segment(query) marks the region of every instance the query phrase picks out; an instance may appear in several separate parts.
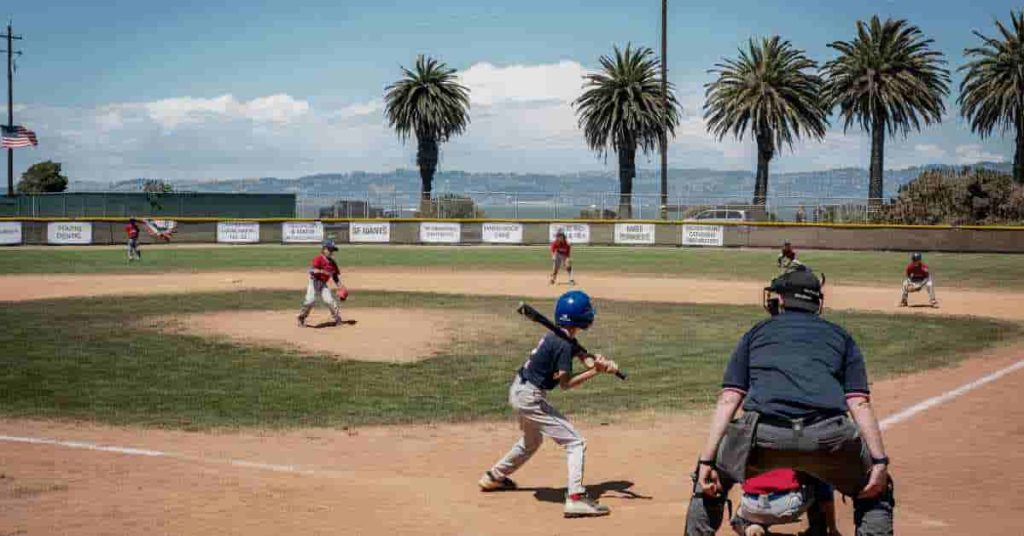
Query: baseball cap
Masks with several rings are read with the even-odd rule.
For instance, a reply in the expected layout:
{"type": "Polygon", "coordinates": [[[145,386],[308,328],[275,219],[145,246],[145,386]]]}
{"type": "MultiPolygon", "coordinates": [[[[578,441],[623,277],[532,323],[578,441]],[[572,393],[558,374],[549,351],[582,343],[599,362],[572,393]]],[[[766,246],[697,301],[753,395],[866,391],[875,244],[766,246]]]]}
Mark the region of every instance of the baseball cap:
{"type": "Polygon", "coordinates": [[[329,249],[331,251],[338,251],[339,248],[336,245],[334,241],[335,240],[328,240],[324,241],[322,247],[325,248],[329,249]]]}
{"type": "Polygon", "coordinates": [[[813,312],[819,311],[823,298],[822,283],[809,267],[801,265],[774,279],[765,290],[779,294],[785,298],[785,308],[790,309],[798,309],[813,312]]]}

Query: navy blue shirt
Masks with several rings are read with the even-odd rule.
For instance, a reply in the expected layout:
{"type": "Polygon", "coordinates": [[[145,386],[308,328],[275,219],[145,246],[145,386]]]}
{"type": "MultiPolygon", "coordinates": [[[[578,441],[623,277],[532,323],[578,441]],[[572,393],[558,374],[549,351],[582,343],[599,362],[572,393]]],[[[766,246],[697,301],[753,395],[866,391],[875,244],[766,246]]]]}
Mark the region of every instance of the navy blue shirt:
{"type": "Polygon", "coordinates": [[[549,332],[542,339],[536,348],[532,351],[528,360],[521,370],[522,377],[532,384],[544,390],[551,390],[559,385],[559,381],[553,378],[556,371],[572,372],[572,344],[549,332]]]}
{"type": "Polygon", "coordinates": [[[840,414],[847,411],[846,397],[853,394],[869,395],[869,389],[863,355],[853,339],[844,329],[813,314],[799,311],[786,311],[756,325],[744,335],[735,349],[727,366],[722,387],[746,394],[744,410],[781,418],[793,419],[840,414]]]}

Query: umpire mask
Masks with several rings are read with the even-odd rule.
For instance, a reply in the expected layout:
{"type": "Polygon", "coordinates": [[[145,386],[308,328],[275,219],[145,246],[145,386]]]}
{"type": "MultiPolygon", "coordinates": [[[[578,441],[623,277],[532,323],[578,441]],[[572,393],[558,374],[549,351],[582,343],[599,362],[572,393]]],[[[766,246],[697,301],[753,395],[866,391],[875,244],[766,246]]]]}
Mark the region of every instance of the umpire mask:
{"type": "Polygon", "coordinates": [[[824,274],[820,280],[807,265],[802,265],[774,279],[769,286],[764,288],[763,299],[763,307],[773,316],[779,313],[782,309],[800,310],[820,314],[823,308],[824,296],[822,290],[825,280],[824,274]],[[778,296],[782,297],[782,305],[778,296]]]}

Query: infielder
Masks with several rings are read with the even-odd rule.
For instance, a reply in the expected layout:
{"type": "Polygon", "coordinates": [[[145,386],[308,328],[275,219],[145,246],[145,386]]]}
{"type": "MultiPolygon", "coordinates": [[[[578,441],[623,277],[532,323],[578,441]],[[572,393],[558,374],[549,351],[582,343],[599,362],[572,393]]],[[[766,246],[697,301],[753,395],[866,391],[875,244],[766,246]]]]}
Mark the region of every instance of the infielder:
{"type": "Polygon", "coordinates": [[[341,325],[342,321],[338,299],[344,299],[347,295],[347,290],[340,282],[340,271],[337,264],[331,255],[338,249],[333,240],[327,240],[323,243],[320,253],[312,260],[308,271],[309,277],[305,299],[297,319],[298,325],[304,328],[306,319],[318,298],[329,308],[335,325],[341,325]],[[332,280],[336,287],[337,297],[330,287],[332,280]]]}
{"type": "Polygon", "coordinates": [[[906,278],[903,283],[901,300],[899,305],[902,307],[908,306],[908,294],[911,292],[917,292],[925,288],[928,293],[931,307],[938,307],[938,302],[935,296],[934,285],[927,265],[922,262],[922,253],[913,253],[911,257],[911,261],[907,266],[905,270],[906,278]]]}
{"type": "Polygon", "coordinates": [[[138,244],[139,228],[135,219],[134,218],[130,218],[125,226],[125,231],[127,236],[128,260],[130,262],[134,260],[141,260],[141,251],[138,244]]]}
{"type": "MultiPolygon", "coordinates": [[[[523,435],[507,454],[481,477],[478,484],[483,491],[493,491],[515,489],[516,485],[509,477],[529,460],[538,449],[545,435],[566,449],[568,470],[567,494],[564,506],[564,517],[591,517],[608,515],[611,510],[588,496],[582,483],[584,467],[585,440],[570,422],[546,400],[547,392],[555,388],[570,389],[577,387],[602,372],[615,373],[618,369],[616,363],[600,355],[585,358],[587,370],[572,376],[573,345],[552,333],[547,333],[519,370],[509,389],[509,402],[516,413],[523,435]]],[[[569,291],[558,299],[555,309],[555,323],[572,337],[588,328],[594,320],[595,312],[588,295],[581,291],[569,291]]]]}
{"type": "Polygon", "coordinates": [[[555,239],[550,245],[550,250],[553,264],[553,268],[550,280],[550,284],[555,285],[560,268],[564,265],[568,276],[568,282],[571,286],[575,284],[572,273],[571,250],[571,246],[568,242],[564,230],[558,230],[555,239]]]}
{"type": "Polygon", "coordinates": [[[783,246],[777,259],[777,265],[780,270],[785,271],[792,269],[801,264],[797,259],[796,251],[793,248],[791,242],[785,241],[783,246]]]}

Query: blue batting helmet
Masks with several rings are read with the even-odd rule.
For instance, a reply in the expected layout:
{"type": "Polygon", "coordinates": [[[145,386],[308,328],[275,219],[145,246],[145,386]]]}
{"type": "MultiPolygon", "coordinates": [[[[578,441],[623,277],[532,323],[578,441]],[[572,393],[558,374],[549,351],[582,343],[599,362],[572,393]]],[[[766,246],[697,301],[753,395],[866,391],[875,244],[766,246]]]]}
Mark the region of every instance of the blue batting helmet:
{"type": "Polygon", "coordinates": [[[590,298],[585,292],[577,290],[573,290],[563,294],[558,300],[555,307],[555,321],[559,326],[566,327],[576,327],[586,329],[593,323],[595,316],[595,311],[590,298]]]}

